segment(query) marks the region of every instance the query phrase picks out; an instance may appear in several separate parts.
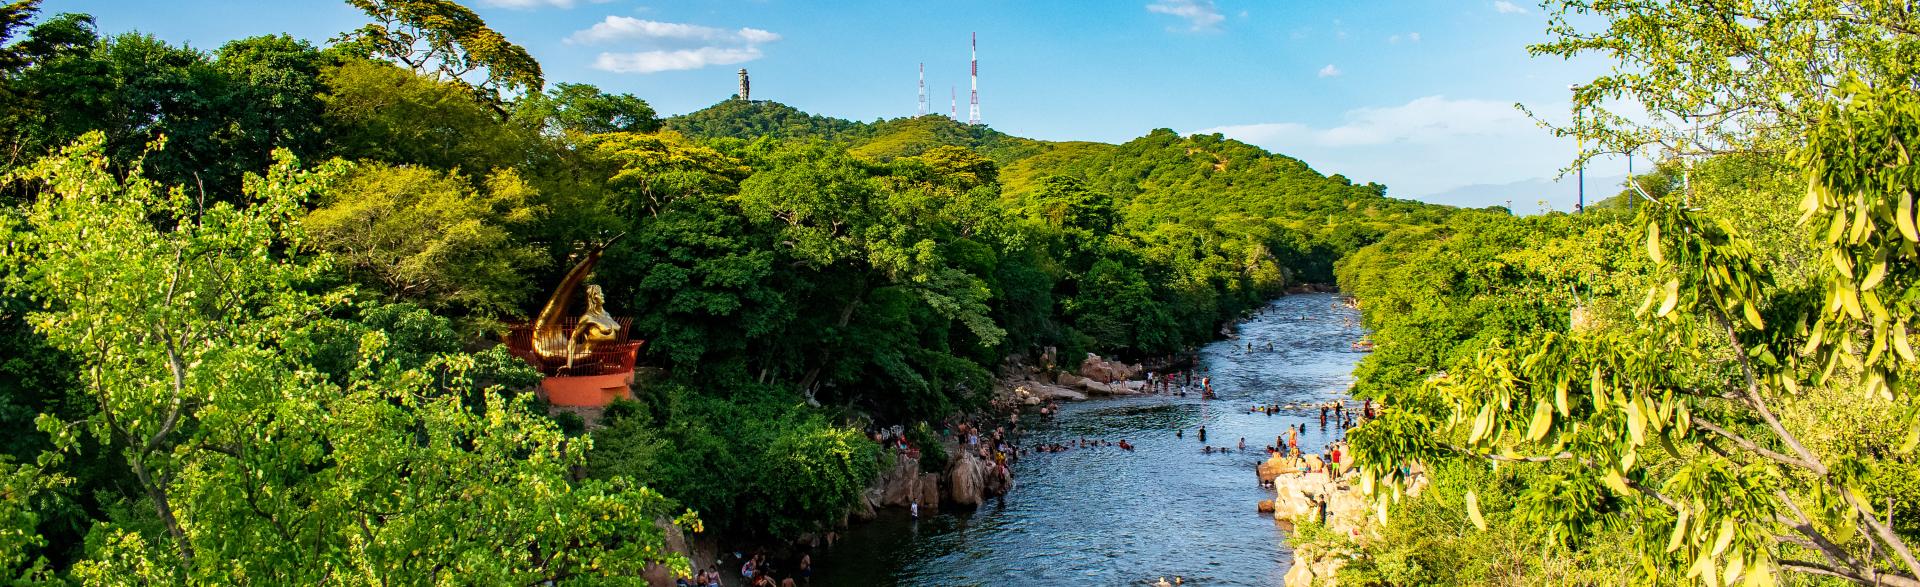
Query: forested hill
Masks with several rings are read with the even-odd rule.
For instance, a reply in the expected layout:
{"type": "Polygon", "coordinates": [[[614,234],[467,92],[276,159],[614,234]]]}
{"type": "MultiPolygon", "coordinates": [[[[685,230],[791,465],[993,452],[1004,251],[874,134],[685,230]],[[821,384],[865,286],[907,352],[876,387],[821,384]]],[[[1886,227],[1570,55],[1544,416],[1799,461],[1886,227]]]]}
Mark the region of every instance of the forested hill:
{"type": "Polygon", "coordinates": [[[811,114],[777,102],[728,99],[707,108],[664,120],[666,128],[703,139],[730,138],[818,139],[843,146],[854,156],[882,162],[921,155],[941,145],[971,150],[998,164],[1003,203],[1014,209],[1031,204],[1049,177],[1071,177],[1114,200],[1123,223],[1144,231],[1165,223],[1270,237],[1282,232],[1296,238],[1301,256],[1287,267],[1304,280],[1332,281],[1331,260],[1375,241],[1398,227],[1439,223],[1452,212],[1450,207],[1388,197],[1386,186],[1376,183],[1357,184],[1342,175],[1323,176],[1305,162],[1216,134],[1183,136],[1164,128],[1122,144],[1046,141],[1012,136],[983,125],[968,125],[943,115],[894,118],[867,123],[811,114]]]}

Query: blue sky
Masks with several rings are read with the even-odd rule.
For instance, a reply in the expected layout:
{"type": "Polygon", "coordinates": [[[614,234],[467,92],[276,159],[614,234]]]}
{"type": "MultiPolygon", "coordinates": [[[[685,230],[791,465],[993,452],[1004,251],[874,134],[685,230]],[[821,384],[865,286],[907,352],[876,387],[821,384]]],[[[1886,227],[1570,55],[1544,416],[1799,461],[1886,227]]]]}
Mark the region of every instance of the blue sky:
{"type": "MultiPolygon", "coordinates": [[[[1569,84],[1590,80],[1605,64],[1529,58],[1524,47],[1544,38],[1545,15],[1527,0],[1334,2],[1213,0],[996,1],[955,2],[739,0],[464,0],[490,23],[539,58],[549,81],[583,82],[645,98],[665,115],[697,110],[734,93],[737,68],[750,69],[755,99],[774,99],[814,113],[862,120],[915,114],[917,65],[925,62],[933,112],[947,112],[949,88],[958,88],[960,117],[966,118],[968,34],[979,34],[982,119],[1003,132],[1040,139],[1121,142],[1160,127],[1185,133],[1218,132],[1303,159],[1320,171],[1388,184],[1391,195],[1418,198],[1473,184],[1499,184],[1552,176],[1571,158],[1574,145],[1554,138],[1512,107],[1521,102],[1542,113],[1565,112],[1569,84]]],[[[283,32],[318,42],[364,23],[364,16],[338,0],[46,0],[44,12],[91,12],[106,33],[138,31],[205,49],[254,34],[283,32]]],[[[1619,175],[1625,163],[1608,161],[1589,168],[1589,177],[1619,175]]]]}

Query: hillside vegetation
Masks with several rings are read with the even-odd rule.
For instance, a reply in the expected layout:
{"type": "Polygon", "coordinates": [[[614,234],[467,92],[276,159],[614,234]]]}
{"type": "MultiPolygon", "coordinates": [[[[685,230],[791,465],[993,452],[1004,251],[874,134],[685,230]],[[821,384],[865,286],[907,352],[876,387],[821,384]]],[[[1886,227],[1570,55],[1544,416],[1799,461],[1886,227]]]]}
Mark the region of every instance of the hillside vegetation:
{"type": "Polygon", "coordinates": [[[324,47],[276,34],[237,40],[207,52],[142,34],[102,35],[87,15],[41,13],[33,0],[0,6],[0,297],[0,573],[23,582],[311,584],[333,582],[537,584],[629,579],[654,562],[682,571],[689,563],[666,551],[657,521],[748,537],[791,538],[841,519],[883,463],[869,428],[932,420],[983,407],[1002,364],[1098,352],[1135,360],[1179,352],[1211,339],[1221,325],[1297,284],[1331,280],[1333,260],[1405,225],[1442,222],[1450,210],[1387,198],[1384,187],[1320,175],[1301,162],[1215,136],[1181,137],[1162,130],[1122,145],[1033,141],[935,116],[857,123],[739,99],[662,121],[643,98],[544,79],[537,62],[462,6],[445,0],[351,0],[371,21],[324,47]],[[506,325],[528,319],[581,253],[611,243],[593,276],[614,315],[630,316],[644,366],[656,373],[590,431],[567,412],[553,417],[531,390],[538,374],[497,346],[506,325]]]}

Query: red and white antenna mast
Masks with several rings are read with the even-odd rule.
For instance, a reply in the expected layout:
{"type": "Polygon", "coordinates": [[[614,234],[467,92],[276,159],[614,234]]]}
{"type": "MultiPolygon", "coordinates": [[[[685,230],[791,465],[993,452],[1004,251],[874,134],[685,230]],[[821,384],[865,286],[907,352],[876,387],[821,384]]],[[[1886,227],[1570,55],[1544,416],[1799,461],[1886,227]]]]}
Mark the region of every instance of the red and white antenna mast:
{"type": "Polygon", "coordinates": [[[957,89],[950,85],[950,118],[956,120],[957,120],[957,89]]]}
{"type": "Polygon", "coordinates": [[[924,63],[921,63],[919,67],[918,109],[917,115],[922,116],[926,115],[928,111],[928,95],[925,83],[924,74],[924,63]]]}
{"type": "Polygon", "coordinates": [[[980,116],[978,94],[977,34],[977,32],[972,34],[971,51],[970,112],[968,123],[972,125],[980,125],[980,116]]]}

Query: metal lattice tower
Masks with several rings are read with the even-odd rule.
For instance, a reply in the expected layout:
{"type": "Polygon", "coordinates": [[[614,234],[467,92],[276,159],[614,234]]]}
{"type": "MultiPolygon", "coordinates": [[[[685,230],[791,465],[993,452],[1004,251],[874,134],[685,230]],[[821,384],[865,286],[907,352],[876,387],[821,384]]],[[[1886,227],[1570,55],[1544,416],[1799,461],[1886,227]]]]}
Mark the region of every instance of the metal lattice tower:
{"type": "Polygon", "coordinates": [[[973,33],[972,37],[970,55],[971,70],[970,81],[970,112],[968,124],[975,125],[981,124],[978,95],[978,73],[977,50],[977,33],[973,33]]]}
{"type": "Polygon", "coordinates": [[[957,120],[957,89],[950,85],[950,118],[957,120]]]}
{"type": "Polygon", "coordinates": [[[924,62],[919,65],[918,100],[918,116],[923,116],[927,114],[929,102],[925,81],[924,70],[924,62]]]}

